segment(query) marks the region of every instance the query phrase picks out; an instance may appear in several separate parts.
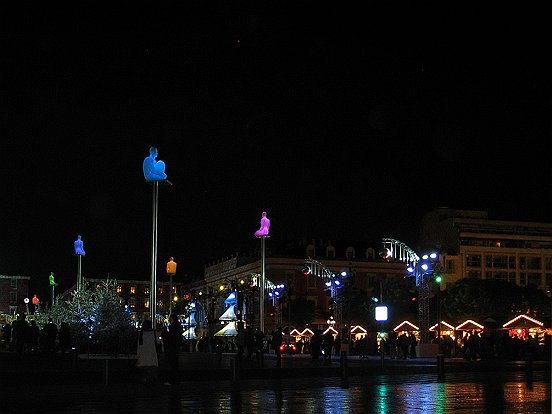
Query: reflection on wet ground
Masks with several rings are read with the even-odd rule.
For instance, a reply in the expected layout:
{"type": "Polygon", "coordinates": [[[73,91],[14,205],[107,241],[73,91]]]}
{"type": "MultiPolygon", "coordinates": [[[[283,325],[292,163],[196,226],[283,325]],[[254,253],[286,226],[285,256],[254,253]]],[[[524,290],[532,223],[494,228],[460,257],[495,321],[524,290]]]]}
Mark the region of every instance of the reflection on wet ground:
{"type": "Polygon", "coordinates": [[[448,373],[443,381],[433,374],[387,375],[377,375],[362,377],[351,377],[346,383],[337,378],[308,378],[277,380],[244,380],[234,383],[228,381],[184,383],[177,387],[159,385],[154,387],[124,385],[102,386],[75,386],[59,388],[44,386],[8,393],[0,406],[0,413],[28,413],[35,412],[124,414],[143,413],[347,413],[534,413],[550,413],[550,372],[536,372],[529,378],[522,372],[491,373],[487,372],[448,373]]]}

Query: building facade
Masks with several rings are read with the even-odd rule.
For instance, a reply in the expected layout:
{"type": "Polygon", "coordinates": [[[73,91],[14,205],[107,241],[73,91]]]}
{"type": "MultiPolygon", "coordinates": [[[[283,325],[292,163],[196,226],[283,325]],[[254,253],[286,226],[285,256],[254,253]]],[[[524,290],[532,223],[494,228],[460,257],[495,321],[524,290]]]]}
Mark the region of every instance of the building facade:
{"type": "Polygon", "coordinates": [[[552,283],[552,223],[539,223],[519,221],[502,221],[489,219],[486,211],[455,210],[446,208],[440,208],[427,213],[422,219],[420,229],[420,245],[437,248],[441,253],[440,259],[444,268],[445,283],[451,283],[463,278],[498,279],[512,282],[520,286],[533,284],[550,296],[552,283]]]}
{"type": "MultiPolygon", "coordinates": [[[[116,290],[120,303],[129,309],[133,319],[139,322],[146,318],[150,318],[150,281],[136,280],[122,280],[116,279],[116,290]]],[[[168,317],[170,311],[179,314],[183,314],[185,310],[183,308],[186,301],[186,295],[183,283],[173,281],[172,286],[172,296],[170,293],[170,282],[157,280],[157,305],[158,323],[164,317],[168,317]],[[170,302],[172,298],[172,307],[170,302]]],[[[106,279],[83,278],[83,284],[88,287],[93,289],[99,287],[106,279]]]]}
{"type": "Polygon", "coordinates": [[[25,303],[25,299],[31,300],[29,293],[30,276],[16,276],[0,275],[0,314],[14,315],[25,312],[27,304],[25,303]]]}
{"type": "MultiPolygon", "coordinates": [[[[406,266],[404,262],[380,255],[383,243],[354,242],[321,240],[298,240],[288,242],[281,246],[268,246],[265,258],[265,272],[267,296],[265,307],[265,330],[269,331],[278,326],[283,326],[291,319],[289,315],[282,314],[283,310],[291,311],[287,303],[299,298],[304,298],[314,303],[316,317],[312,325],[316,328],[327,328],[326,322],[329,315],[335,315],[337,311],[325,279],[315,272],[304,274],[305,264],[315,261],[336,274],[346,273],[353,286],[368,295],[372,295],[380,291],[381,285],[392,278],[406,284],[406,266]],[[284,285],[279,297],[269,297],[272,285],[274,289],[279,285],[284,285]]],[[[192,287],[194,298],[202,298],[196,318],[199,324],[205,320],[211,325],[208,332],[213,333],[221,323],[217,320],[225,311],[227,307],[226,299],[231,292],[237,292],[238,298],[237,317],[254,326],[259,326],[259,296],[258,289],[262,270],[261,251],[243,255],[237,254],[206,266],[204,280],[192,287]]]]}

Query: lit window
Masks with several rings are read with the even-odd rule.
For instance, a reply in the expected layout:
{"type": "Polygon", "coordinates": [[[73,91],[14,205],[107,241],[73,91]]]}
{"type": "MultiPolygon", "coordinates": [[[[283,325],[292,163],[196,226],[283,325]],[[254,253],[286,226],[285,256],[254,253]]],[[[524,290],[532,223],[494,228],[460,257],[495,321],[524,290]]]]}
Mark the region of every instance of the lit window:
{"type": "Polygon", "coordinates": [[[136,287],[134,286],[130,286],[130,292],[131,294],[135,294],[136,292],[136,287]]]}
{"type": "Polygon", "coordinates": [[[122,288],[119,284],[119,286],[117,286],[116,290],[119,295],[122,291],[122,288]]]}

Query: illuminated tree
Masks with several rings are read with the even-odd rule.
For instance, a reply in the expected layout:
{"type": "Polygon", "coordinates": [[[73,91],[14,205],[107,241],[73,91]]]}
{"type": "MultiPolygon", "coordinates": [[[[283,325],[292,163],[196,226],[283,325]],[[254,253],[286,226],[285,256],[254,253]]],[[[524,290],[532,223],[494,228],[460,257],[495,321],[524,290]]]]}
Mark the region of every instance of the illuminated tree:
{"type": "Polygon", "coordinates": [[[67,301],[57,300],[50,311],[37,316],[38,325],[45,324],[50,316],[58,326],[63,322],[68,322],[71,330],[72,338],[78,352],[119,353],[133,352],[136,342],[137,331],[132,323],[131,316],[124,305],[120,303],[120,299],[116,292],[117,280],[106,280],[93,290],[85,286],[80,290],[73,292],[72,298],[67,301]]]}

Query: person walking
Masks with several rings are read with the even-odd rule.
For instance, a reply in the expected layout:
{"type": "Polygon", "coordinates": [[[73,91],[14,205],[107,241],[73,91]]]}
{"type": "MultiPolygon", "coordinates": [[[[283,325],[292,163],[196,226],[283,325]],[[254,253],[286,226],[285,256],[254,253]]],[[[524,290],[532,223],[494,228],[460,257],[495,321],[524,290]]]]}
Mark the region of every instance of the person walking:
{"type": "Polygon", "coordinates": [[[25,314],[19,314],[18,318],[13,322],[12,327],[12,339],[14,342],[14,348],[16,353],[18,357],[22,357],[25,351],[27,332],[29,328],[29,324],[26,320],[25,314]]]}
{"type": "Polygon", "coordinates": [[[258,366],[263,366],[264,362],[264,334],[259,328],[255,328],[254,332],[254,336],[255,348],[256,359],[258,366]]]}
{"type": "Polygon", "coordinates": [[[43,329],[45,340],[45,349],[47,353],[52,354],[56,353],[56,341],[58,334],[58,329],[56,324],[54,323],[52,318],[50,316],[47,323],[43,329]]]}
{"type": "Polygon", "coordinates": [[[281,365],[282,357],[280,348],[282,344],[283,338],[283,332],[280,326],[273,332],[272,339],[272,348],[274,349],[276,357],[276,362],[275,366],[277,367],[281,367],[281,365]]]}
{"type": "Polygon", "coordinates": [[[39,354],[39,349],[40,329],[33,318],[29,327],[28,327],[26,336],[27,348],[28,353],[33,354],[39,354]]]}
{"type": "Polygon", "coordinates": [[[66,354],[69,350],[71,342],[71,334],[69,326],[70,325],[66,322],[61,322],[60,328],[58,334],[58,338],[59,346],[61,354],[66,354]]]}
{"type": "Polygon", "coordinates": [[[182,338],[183,330],[177,314],[170,314],[170,323],[163,339],[164,349],[167,362],[169,366],[169,377],[165,385],[176,385],[179,381],[179,354],[182,343],[182,338]]]}
{"type": "Polygon", "coordinates": [[[322,344],[323,354],[324,362],[331,363],[331,357],[332,351],[334,344],[334,339],[333,334],[329,331],[323,335],[322,344]]]}

